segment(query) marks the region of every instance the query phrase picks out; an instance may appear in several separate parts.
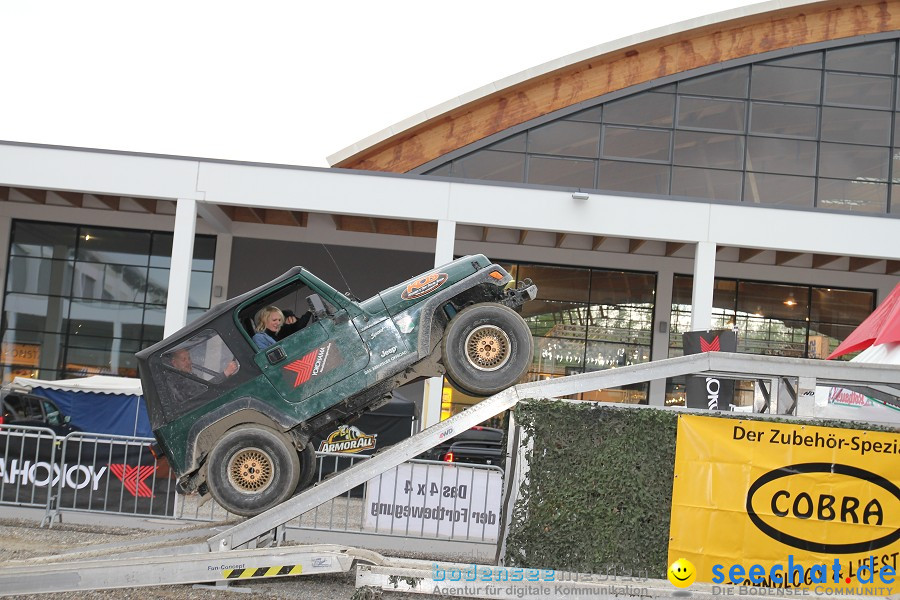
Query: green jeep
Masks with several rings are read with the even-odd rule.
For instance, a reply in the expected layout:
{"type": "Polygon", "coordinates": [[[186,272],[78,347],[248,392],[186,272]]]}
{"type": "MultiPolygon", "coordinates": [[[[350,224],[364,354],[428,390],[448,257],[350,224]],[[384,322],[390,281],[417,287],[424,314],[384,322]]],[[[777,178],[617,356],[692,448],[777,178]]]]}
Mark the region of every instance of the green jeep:
{"type": "Polygon", "coordinates": [[[277,505],[313,481],[316,457],[310,438],[318,432],[348,422],[388,401],[394,388],[419,379],[445,374],[454,386],[469,395],[490,396],[518,382],[532,361],[533,341],[528,326],[514,308],[536,296],[536,287],[529,281],[512,290],[510,275],[481,254],[462,258],[361,301],[345,296],[302,267],[296,267],[268,284],[214,307],[189,325],[136,355],[150,419],[159,447],[178,476],[180,491],[208,493],[229,512],[250,517],[277,505]],[[268,305],[295,312],[305,326],[262,350],[252,342],[255,314],[268,305]]]}

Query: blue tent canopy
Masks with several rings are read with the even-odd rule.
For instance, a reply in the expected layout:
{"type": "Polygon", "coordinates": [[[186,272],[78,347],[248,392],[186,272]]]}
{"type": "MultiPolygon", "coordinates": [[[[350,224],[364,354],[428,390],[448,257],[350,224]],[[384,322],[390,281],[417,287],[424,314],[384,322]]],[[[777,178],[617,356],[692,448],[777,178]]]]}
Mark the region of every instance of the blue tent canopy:
{"type": "Polygon", "coordinates": [[[104,376],[94,376],[85,378],[51,381],[40,380],[16,377],[12,385],[29,389],[32,394],[47,398],[55,402],[64,414],[71,418],[71,424],[87,432],[128,436],[153,437],[139,379],[104,376]]]}

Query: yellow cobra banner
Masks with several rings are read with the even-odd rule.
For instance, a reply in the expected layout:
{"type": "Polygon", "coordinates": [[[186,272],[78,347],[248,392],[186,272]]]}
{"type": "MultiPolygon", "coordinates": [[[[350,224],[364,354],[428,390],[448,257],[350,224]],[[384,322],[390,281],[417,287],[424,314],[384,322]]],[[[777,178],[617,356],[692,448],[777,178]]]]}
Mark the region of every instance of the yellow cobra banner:
{"type": "Polygon", "coordinates": [[[735,585],[810,589],[818,593],[884,595],[900,591],[896,576],[900,544],[900,436],[891,433],[808,426],[781,422],[681,415],[678,423],[668,556],[670,564],[683,557],[696,568],[696,581],[728,586],[735,585]]]}

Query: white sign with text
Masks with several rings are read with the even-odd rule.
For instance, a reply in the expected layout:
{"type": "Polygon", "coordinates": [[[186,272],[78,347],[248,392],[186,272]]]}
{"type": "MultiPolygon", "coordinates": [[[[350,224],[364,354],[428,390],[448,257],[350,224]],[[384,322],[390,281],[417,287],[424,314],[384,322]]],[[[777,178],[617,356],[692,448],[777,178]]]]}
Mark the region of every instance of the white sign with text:
{"type": "Polygon", "coordinates": [[[453,539],[471,539],[494,541],[498,540],[500,503],[502,492],[502,477],[500,471],[474,468],[462,465],[444,465],[405,463],[395,469],[369,480],[366,490],[364,529],[377,533],[420,535],[453,539]]]}

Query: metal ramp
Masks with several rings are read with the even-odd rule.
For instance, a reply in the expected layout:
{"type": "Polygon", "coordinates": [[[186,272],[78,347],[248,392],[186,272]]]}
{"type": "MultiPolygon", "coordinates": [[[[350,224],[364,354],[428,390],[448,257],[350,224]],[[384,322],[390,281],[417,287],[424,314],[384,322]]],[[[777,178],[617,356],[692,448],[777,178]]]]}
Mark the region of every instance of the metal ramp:
{"type": "Polygon", "coordinates": [[[360,554],[346,548],[305,546],[283,547],[233,551],[223,555],[209,552],[106,559],[85,559],[63,563],[45,563],[29,565],[24,562],[0,571],[0,595],[32,594],[38,592],[77,591],[114,588],[213,582],[225,584],[236,581],[279,576],[348,572],[356,559],[379,562],[368,551],[360,554]]]}
{"type": "Polygon", "coordinates": [[[713,352],[517,385],[491,397],[458,414],[427,429],[326,480],[262,514],[239,523],[202,541],[187,542],[178,538],[176,547],[162,545],[152,550],[138,544],[116,547],[115,558],[70,555],[11,563],[0,566],[0,595],[223,581],[253,577],[266,577],[346,571],[357,561],[388,567],[391,561],[373,552],[337,546],[280,546],[286,523],[319,505],[412,458],[471,427],[514,406],[520,399],[558,398],[582,392],[686,375],[712,375],[723,378],[768,380],[797,379],[797,394],[819,383],[873,389],[897,398],[900,394],[900,375],[894,366],[823,361],[713,352]],[[232,577],[239,567],[240,576],[232,577]]]}

